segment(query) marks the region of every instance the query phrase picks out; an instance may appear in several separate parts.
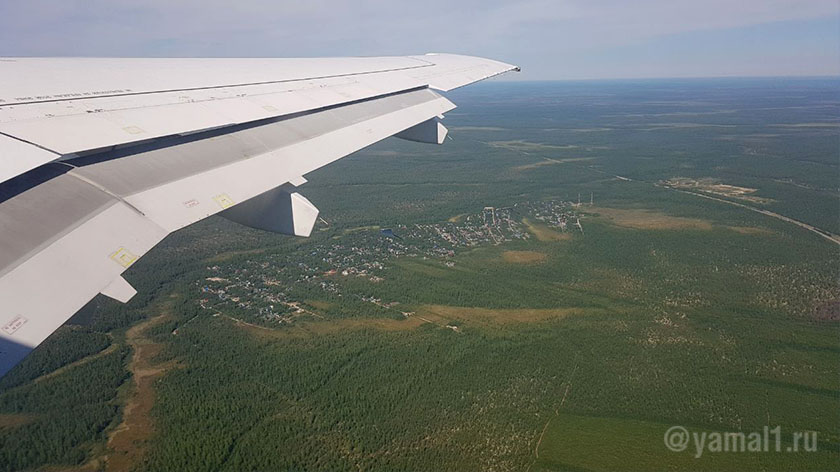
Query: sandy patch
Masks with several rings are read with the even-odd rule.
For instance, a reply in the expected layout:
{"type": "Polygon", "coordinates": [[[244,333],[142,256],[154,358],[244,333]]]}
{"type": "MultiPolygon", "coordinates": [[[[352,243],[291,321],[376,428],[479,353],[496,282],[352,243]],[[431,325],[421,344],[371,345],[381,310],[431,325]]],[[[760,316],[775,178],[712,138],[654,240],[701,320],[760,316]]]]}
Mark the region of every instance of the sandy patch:
{"type": "Polygon", "coordinates": [[[523,264],[530,264],[539,263],[545,261],[547,257],[547,254],[534,251],[506,251],[502,253],[502,258],[506,263],[523,264]]]}
{"type": "Polygon", "coordinates": [[[557,241],[566,241],[571,239],[572,235],[569,233],[564,233],[558,230],[553,229],[546,225],[538,222],[534,222],[526,218],[523,218],[522,222],[533,235],[540,241],[546,242],[557,241]]]}
{"type": "Polygon", "coordinates": [[[588,210],[598,214],[599,217],[607,219],[611,223],[617,226],[636,229],[673,230],[683,230],[687,229],[704,230],[710,230],[714,228],[710,221],[696,218],[691,218],[670,216],[658,211],[643,209],[620,209],[596,207],[596,208],[588,210]]]}
{"type": "Polygon", "coordinates": [[[572,145],[554,145],[530,142],[522,140],[513,140],[511,141],[496,141],[488,142],[487,144],[492,147],[505,149],[513,151],[524,152],[533,152],[547,150],[565,150],[578,149],[580,146],[572,145]]]}
{"type": "Polygon", "coordinates": [[[404,319],[369,318],[336,319],[320,321],[304,321],[280,328],[270,328],[247,323],[227,317],[236,327],[244,330],[257,337],[265,339],[278,339],[301,338],[374,329],[389,332],[411,330],[427,324],[455,331],[451,326],[460,326],[460,322],[466,322],[473,326],[481,326],[533,322],[561,319],[569,316],[597,312],[601,310],[574,308],[533,309],[498,309],[436,305],[423,305],[410,312],[404,319]]]}
{"type": "Polygon", "coordinates": [[[304,321],[296,322],[291,326],[286,326],[275,328],[261,326],[229,318],[237,328],[242,329],[259,338],[279,339],[296,338],[304,338],[314,336],[372,329],[391,332],[409,330],[430,322],[438,324],[431,320],[411,315],[404,319],[374,318],[361,318],[333,319],[321,321],[304,321]]]}
{"type": "Polygon", "coordinates": [[[0,414],[0,429],[13,428],[21,426],[29,423],[35,420],[37,417],[36,415],[28,414],[0,414]]]}
{"type": "Polygon", "coordinates": [[[154,432],[154,426],[150,413],[154,404],[155,393],[154,384],[163,373],[175,366],[175,362],[156,364],[152,361],[163,349],[163,344],[155,343],[144,336],[145,329],[169,320],[169,315],[164,313],[134,326],[126,332],[126,341],[134,350],[129,366],[133,379],[134,388],[125,405],[121,424],[111,432],[107,445],[111,451],[106,458],[106,471],[129,470],[139,463],[146,450],[146,442],[154,432]]]}
{"type": "Polygon", "coordinates": [[[528,308],[518,309],[495,309],[471,307],[464,307],[441,305],[425,305],[418,309],[418,314],[430,319],[446,323],[453,321],[476,322],[480,324],[488,324],[533,322],[564,318],[571,315],[584,314],[585,310],[577,308],[532,309],[528,308]]]}
{"type": "Polygon", "coordinates": [[[758,189],[737,186],[720,183],[715,180],[710,178],[696,179],[681,177],[677,177],[662,182],[665,186],[678,189],[703,192],[725,197],[738,199],[754,203],[765,204],[774,201],[768,198],[760,197],[753,195],[758,189]]]}
{"type": "Polygon", "coordinates": [[[518,171],[532,169],[552,165],[574,162],[590,161],[596,159],[595,157],[582,157],[578,158],[572,158],[558,159],[546,158],[543,160],[535,163],[518,166],[514,167],[513,169],[518,171]]]}

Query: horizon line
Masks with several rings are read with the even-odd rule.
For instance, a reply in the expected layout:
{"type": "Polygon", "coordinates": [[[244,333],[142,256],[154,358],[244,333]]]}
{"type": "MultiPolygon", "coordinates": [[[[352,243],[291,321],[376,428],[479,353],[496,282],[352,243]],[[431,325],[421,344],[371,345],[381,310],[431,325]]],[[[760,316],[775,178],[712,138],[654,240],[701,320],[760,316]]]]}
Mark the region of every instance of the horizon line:
{"type": "Polygon", "coordinates": [[[840,80],[840,74],[836,74],[830,75],[827,74],[823,75],[722,75],[716,76],[712,75],[708,76],[661,76],[639,77],[598,77],[576,78],[559,78],[537,79],[511,79],[505,78],[501,80],[496,80],[493,82],[500,83],[506,82],[511,83],[515,82],[519,83],[530,82],[568,82],[601,81],[633,81],[656,80],[699,80],[722,79],[830,79],[835,79],[840,80]]]}

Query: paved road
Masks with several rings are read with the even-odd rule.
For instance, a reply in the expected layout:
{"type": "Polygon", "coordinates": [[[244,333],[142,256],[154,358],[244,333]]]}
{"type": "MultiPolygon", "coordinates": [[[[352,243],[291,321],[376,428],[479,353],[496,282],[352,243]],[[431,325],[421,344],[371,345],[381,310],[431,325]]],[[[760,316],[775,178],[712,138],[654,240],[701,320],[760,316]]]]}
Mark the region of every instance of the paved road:
{"type": "Polygon", "coordinates": [[[697,196],[740,207],[794,224],[810,231],[828,240],[840,245],[840,236],[814,226],[777,213],[724,199],[715,197],[701,193],[678,189],[668,186],[663,187],[679,192],[697,196]]]}

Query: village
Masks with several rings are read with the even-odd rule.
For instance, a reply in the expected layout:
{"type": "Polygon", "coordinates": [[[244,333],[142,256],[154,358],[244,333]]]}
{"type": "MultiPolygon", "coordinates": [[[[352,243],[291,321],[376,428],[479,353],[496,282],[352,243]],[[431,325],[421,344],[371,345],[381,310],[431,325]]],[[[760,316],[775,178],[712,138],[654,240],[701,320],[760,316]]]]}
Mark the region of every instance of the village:
{"type": "Polygon", "coordinates": [[[455,267],[458,251],[483,246],[497,245],[516,240],[527,240],[533,237],[522,220],[536,221],[559,232],[583,232],[577,203],[550,200],[515,204],[509,207],[485,207],[473,214],[460,215],[445,222],[430,224],[396,225],[388,228],[373,227],[346,231],[334,242],[312,246],[308,252],[274,255],[227,265],[214,265],[206,268],[207,275],[196,284],[201,293],[199,303],[202,308],[242,320],[272,325],[291,323],[302,317],[320,317],[318,313],[302,301],[304,295],[311,299],[322,297],[368,303],[406,317],[413,313],[401,310],[397,300],[384,300],[359,291],[357,282],[364,281],[375,284],[385,280],[389,266],[397,258],[418,258],[424,261],[435,261],[447,268],[455,267]]]}

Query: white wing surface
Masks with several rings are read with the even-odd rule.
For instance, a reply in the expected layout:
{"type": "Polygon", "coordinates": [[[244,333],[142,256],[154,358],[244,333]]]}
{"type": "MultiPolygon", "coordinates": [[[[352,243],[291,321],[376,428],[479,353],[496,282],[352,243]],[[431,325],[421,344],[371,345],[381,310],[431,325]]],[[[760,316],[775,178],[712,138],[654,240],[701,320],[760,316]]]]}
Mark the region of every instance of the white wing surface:
{"type": "Polygon", "coordinates": [[[439,118],[455,106],[438,93],[509,71],[515,66],[481,58],[442,54],[400,57],[311,59],[0,59],[0,375],[4,374],[99,292],[124,302],[136,292],[120,275],[169,233],[216,213],[247,225],[276,232],[308,236],[319,211],[296,191],[307,173],[392,135],[423,142],[441,143],[446,132],[439,118]]]}

